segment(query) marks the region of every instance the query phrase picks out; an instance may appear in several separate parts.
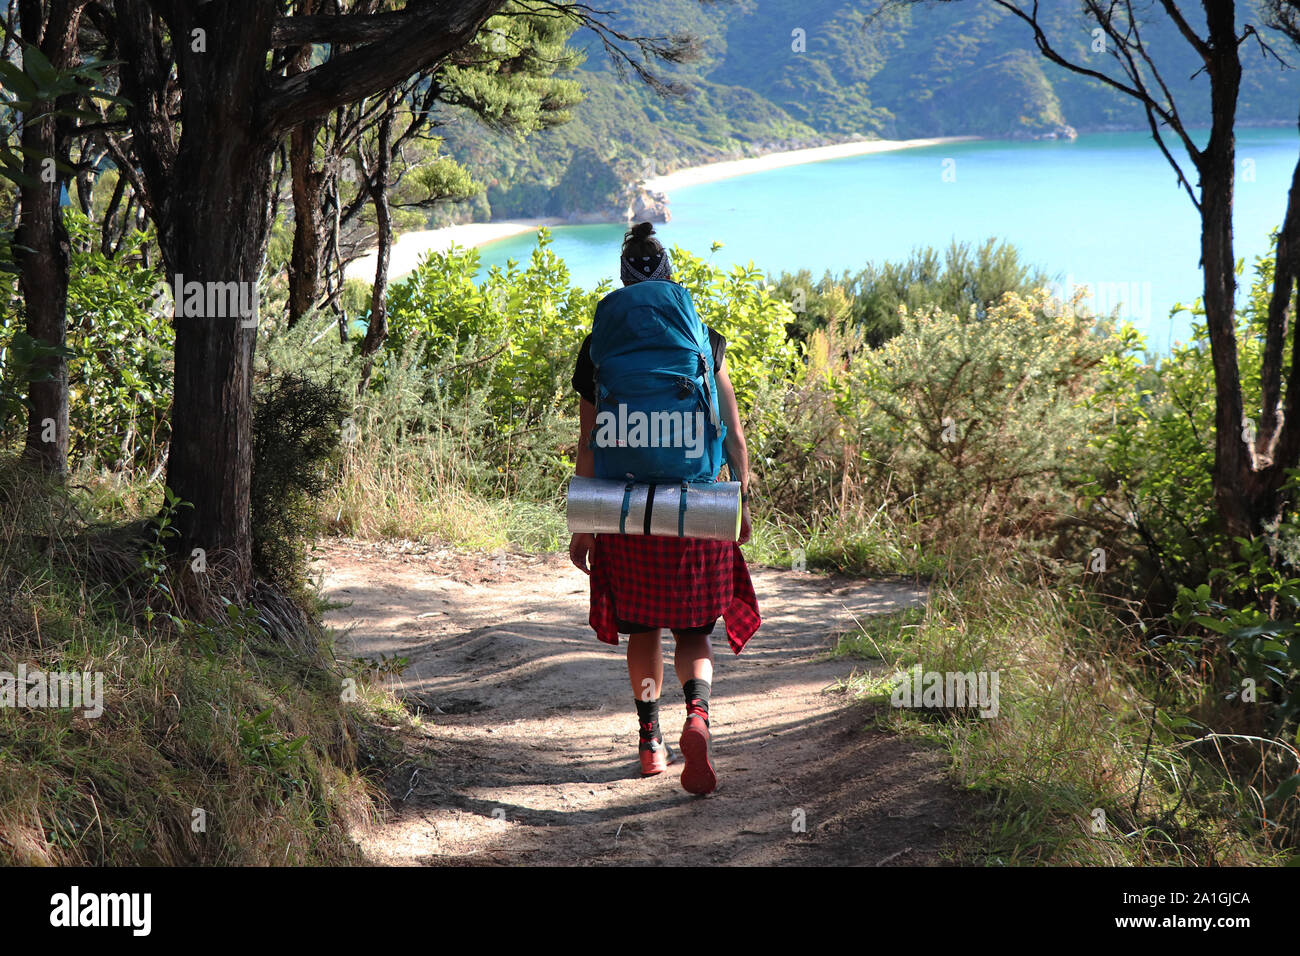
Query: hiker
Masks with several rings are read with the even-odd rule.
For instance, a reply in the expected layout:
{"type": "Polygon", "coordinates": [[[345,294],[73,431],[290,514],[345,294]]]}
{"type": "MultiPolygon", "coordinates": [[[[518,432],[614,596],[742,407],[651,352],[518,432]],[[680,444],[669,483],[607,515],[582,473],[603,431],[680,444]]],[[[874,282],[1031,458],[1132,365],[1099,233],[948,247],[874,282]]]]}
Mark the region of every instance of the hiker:
{"type": "Polygon", "coordinates": [[[628,634],[627,662],[640,728],[639,753],[642,777],[662,774],[675,759],[660,730],[658,704],[663,679],[662,628],[670,628],[675,640],[674,666],[685,696],[687,715],[679,743],[685,761],[680,783],[689,792],[702,795],[717,789],[717,775],[711,760],[709,708],[713,670],[710,636],[719,616],[723,616],[730,645],[738,655],[761,623],[756,597],[740,546],[751,538],[748,455],[734,392],[725,366],[725,338],[699,320],[688,291],[672,279],[672,261],[648,222],[641,222],[626,233],[619,261],[623,286],[604,297],[597,307],[592,330],[581,346],[572,383],[582,400],[576,472],[580,477],[623,478],[636,471],[625,447],[605,447],[595,439],[599,405],[630,394],[652,407],[663,407],[654,392],[656,381],[668,380],[667,405],[689,393],[692,381],[664,374],[664,365],[696,362],[695,386],[702,429],[710,418],[713,447],[697,459],[678,450],[649,450],[665,456],[666,481],[716,481],[724,452],[732,479],[741,482],[742,515],[739,542],[650,535],[574,534],[569,545],[572,562],[590,576],[590,623],[600,640],[617,646],[621,632],[628,634]]]}

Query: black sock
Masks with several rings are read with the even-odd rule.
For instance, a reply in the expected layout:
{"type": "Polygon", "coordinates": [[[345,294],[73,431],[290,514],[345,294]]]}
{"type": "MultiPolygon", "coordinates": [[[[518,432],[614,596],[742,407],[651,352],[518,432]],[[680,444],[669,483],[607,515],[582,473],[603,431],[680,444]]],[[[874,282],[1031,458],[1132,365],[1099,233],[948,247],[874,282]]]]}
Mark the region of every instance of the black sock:
{"type": "Polygon", "coordinates": [[[658,700],[646,701],[639,699],[635,700],[640,728],[640,742],[647,743],[652,740],[662,740],[662,735],[659,724],[658,700]]]}
{"type": "Polygon", "coordinates": [[[711,683],[705,679],[692,678],[682,684],[688,712],[692,706],[698,706],[704,710],[706,723],[708,723],[709,701],[711,689],[711,683]]]}

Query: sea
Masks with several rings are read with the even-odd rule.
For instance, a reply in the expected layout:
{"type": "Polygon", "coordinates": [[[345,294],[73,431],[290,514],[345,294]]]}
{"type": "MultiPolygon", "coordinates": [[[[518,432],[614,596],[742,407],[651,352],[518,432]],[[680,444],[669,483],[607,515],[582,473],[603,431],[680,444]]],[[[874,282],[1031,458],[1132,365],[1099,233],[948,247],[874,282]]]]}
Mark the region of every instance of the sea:
{"type": "MultiPolygon", "coordinates": [[[[687,249],[725,268],[750,264],[771,275],[808,268],[815,278],[859,269],[869,262],[900,261],[922,246],[943,249],[953,240],[977,244],[990,237],[1016,244],[1024,262],[1044,270],[1057,296],[1084,285],[1087,306],[1131,321],[1146,337],[1148,350],[1159,354],[1190,338],[1194,317],[1190,310],[1201,294],[1199,222],[1193,203],[1148,132],[1083,133],[1074,140],[1038,141],[979,140],[794,165],[676,189],[669,194],[671,220],[655,228],[662,242],[687,249]]],[[[1270,233],[1283,219],[1292,172],[1300,152],[1300,137],[1294,127],[1238,130],[1234,223],[1236,254],[1244,266],[1237,299],[1244,301],[1257,257],[1268,253],[1270,233]]],[[[575,283],[590,288],[603,279],[615,282],[623,224],[553,226],[553,250],[565,260],[575,283]]],[[[483,266],[526,260],[538,241],[532,232],[481,247],[483,266]]],[[[1196,170],[1179,156],[1195,191],[1196,170]]],[[[1203,143],[1206,133],[1192,132],[1203,143]]]]}

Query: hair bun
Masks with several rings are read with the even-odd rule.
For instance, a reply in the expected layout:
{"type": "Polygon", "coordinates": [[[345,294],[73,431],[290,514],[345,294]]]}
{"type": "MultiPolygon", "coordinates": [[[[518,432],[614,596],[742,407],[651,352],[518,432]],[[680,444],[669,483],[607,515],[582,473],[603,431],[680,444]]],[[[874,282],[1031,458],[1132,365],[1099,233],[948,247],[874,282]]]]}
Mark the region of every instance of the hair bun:
{"type": "Polygon", "coordinates": [[[646,221],[635,224],[630,231],[633,238],[640,239],[644,239],[649,237],[654,234],[654,227],[651,222],[646,221]]]}

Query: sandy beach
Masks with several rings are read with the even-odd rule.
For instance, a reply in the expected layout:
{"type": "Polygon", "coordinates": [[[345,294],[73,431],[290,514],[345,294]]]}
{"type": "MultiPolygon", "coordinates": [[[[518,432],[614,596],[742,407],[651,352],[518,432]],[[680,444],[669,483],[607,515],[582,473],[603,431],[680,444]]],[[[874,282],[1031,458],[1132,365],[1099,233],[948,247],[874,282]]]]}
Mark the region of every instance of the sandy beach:
{"type": "MultiPolygon", "coordinates": [[[[766,154],[762,156],[690,167],[646,180],[646,188],[671,195],[672,191],[686,187],[789,166],[905,149],[928,147],[975,140],[981,137],[962,136],[901,140],[866,140],[766,154]]],[[[477,247],[546,226],[565,225],[567,220],[555,218],[536,218],[462,224],[405,233],[396,240],[391,251],[389,277],[395,279],[413,271],[421,256],[431,251],[447,251],[453,244],[463,247],[477,247]]],[[[345,277],[373,281],[377,255],[373,251],[347,265],[345,277]]]]}
{"type": "Polygon", "coordinates": [[[645,180],[646,189],[667,193],[670,199],[673,190],[743,175],[795,165],[899,150],[943,145],[981,139],[974,136],[961,136],[898,140],[866,140],[772,153],[757,157],[713,163],[684,169],[645,180]]]}
{"type": "MultiPolygon", "coordinates": [[[[476,247],[545,226],[564,224],[566,220],[551,218],[537,218],[461,224],[436,229],[407,232],[398,237],[390,251],[389,278],[394,279],[412,272],[422,256],[432,251],[446,252],[453,244],[462,247],[476,247]]],[[[377,251],[372,251],[347,265],[344,276],[373,282],[377,263],[377,251]]]]}

